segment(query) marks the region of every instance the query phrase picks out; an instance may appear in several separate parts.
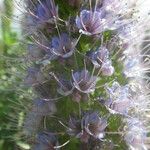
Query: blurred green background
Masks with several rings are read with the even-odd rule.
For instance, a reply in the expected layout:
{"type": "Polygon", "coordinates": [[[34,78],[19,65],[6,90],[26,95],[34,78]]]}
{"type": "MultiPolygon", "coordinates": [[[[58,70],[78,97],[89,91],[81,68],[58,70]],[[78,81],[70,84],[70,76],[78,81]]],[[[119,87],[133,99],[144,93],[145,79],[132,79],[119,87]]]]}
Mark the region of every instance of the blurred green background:
{"type": "MultiPolygon", "coordinates": [[[[15,21],[16,19],[17,18],[13,15],[17,13],[18,13],[13,1],[14,0],[0,0],[0,150],[18,150],[18,145],[23,145],[22,147],[24,146],[20,141],[22,140],[16,137],[18,133],[17,133],[20,123],[16,121],[19,120],[15,115],[15,111],[14,107],[18,108],[15,106],[15,102],[17,102],[23,98],[23,96],[19,94],[21,92],[20,88],[21,84],[21,75],[19,71],[21,69],[23,69],[23,66],[19,65],[22,62],[23,58],[22,56],[23,52],[19,41],[20,39],[20,35],[19,22],[15,21]]],[[[28,149],[27,145],[25,149],[28,149]]]]}

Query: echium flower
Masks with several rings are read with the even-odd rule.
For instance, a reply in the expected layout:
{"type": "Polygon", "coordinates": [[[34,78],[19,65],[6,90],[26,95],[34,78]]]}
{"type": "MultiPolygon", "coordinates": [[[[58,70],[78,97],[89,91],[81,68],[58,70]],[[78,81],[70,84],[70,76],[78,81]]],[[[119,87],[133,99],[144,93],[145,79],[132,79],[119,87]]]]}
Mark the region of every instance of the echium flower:
{"type": "Polygon", "coordinates": [[[53,31],[56,19],[58,18],[58,8],[55,4],[54,0],[42,0],[44,1],[39,0],[38,2],[29,1],[27,2],[30,8],[24,11],[27,12],[27,24],[26,24],[28,27],[27,31],[30,32],[27,34],[34,34],[35,30],[37,33],[40,29],[44,29],[51,33],[53,31]]]}
{"type": "Polygon", "coordinates": [[[147,136],[146,133],[147,133],[145,129],[144,130],[144,126],[140,123],[142,122],[134,118],[130,118],[132,119],[128,119],[128,128],[126,132],[125,133],[125,139],[130,148],[134,150],[134,149],[141,150],[147,150],[147,149],[144,143],[145,143],[146,137],[147,136]]]}
{"type": "Polygon", "coordinates": [[[116,0],[107,0],[102,2],[102,5],[98,5],[101,4],[101,3],[97,1],[94,8],[92,8],[89,10],[87,10],[85,9],[80,12],[80,15],[76,17],[76,24],[79,29],[79,32],[86,35],[95,35],[100,34],[105,31],[110,30],[115,30],[121,27],[125,24],[128,24],[129,21],[119,16],[123,13],[127,13],[126,10],[128,10],[131,4],[130,5],[125,2],[126,1],[116,0]]]}
{"type": "Polygon", "coordinates": [[[140,59],[136,57],[138,57],[139,56],[135,57],[137,58],[130,56],[125,60],[124,65],[124,73],[126,77],[130,77],[134,76],[135,73],[136,75],[140,74],[139,70],[140,68],[139,63],[140,59]]]}
{"type": "Polygon", "coordinates": [[[90,75],[89,71],[87,70],[81,70],[83,71],[78,71],[72,74],[72,78],[74,87],[78,90],[83,93],[88,93],[86,94],[93,92],[94,92],[96,84],[97,78],[98,77],[90,75]]]}
{"type": "Polygon", "coordinates": [[[78,102],[79,101],[82,99],[84,100],[88,100],[88,94],[89,94],[95,91],[97,80],[97,76],[94,76],[89,73],[89,71],[84,69],[85,70],[79,71],[72,73],[72,84],[74,87],[75,88],[73,92],[73,99],[78,102]]]}
{"type": "Polygon", "coordinates": [[[58,85],[59,83],[59,86],[57,90],[58,93],[64,96],[68,96],[68,95],[72,94],[72,93],[74,89],[74,87],[72,85],[71,81],[66,80],[65,78],[62,78],[60,79],[58,85]]]}
{"type": "Polygon", "coordinates": [[[34,44],[29,44],[28,47],[28,59],[32,61],[34,61],[38,60],[38,61],[43,58],[46,54],[46,51],[39,46],[34,44]]]}
{"type": "MultiPolygon", "coordinates": [[[[145,62],[145,58],[140,54],[144,53],[142,48],[141,47],[142,42],[144,38],[144,33],[143,31],[147,28],[145,23],[148,21],[145,13],[145,17],[141,17],[140,10],[138,10],[137,16],[134,16],[136,20],[136,22],[127,25],[123,27],[125,29],[123,30],[121,29],[118,36],[122,39],[123,43],[127,45],[125,50],[124,53],[124,73],[129,80],[128,81],[129,84],[132,91],[131,90],[133,101],[134,101],[134,105],[132,105],[132,110],[128,112],[130,117],[125,119],[127,123],[126,122],[125,131],[125,140],[130,149],[135,150],[145,150],[149,149],[146,141],[148,132],[146,127],[149,123],[149,118],[147,115],[147,111],[149,108],[149,99],[147,99],[149,91],[149,84],[147,87],[147,82],[145,78],[146,76],[146,71],[149,67],[147,69],[147,66],[145,62]]],[[[149,115],[149,110],[148,113],[149,115]]]]}
{"type": "Polygon", "coordinates": [[[104,130],[106,129],[107,125],[107,120],[104,118],[100,117],[98,112],[94,112],[90,111],[92,112],[88,111],[90,112],[86,112],[82,114],[82,119],[78,119],[73,117],[70,118],[69,123],[69,127],[67,131],[67,133],[71,136],[75,136],[76,138],[80,138],[81,141],[87,143],[88,143],[88,142],[90,138],[90,137],[94,139],[99,139],[99,140],[103,139],[105,135],[104,130]]]}
{"type": "Polygon", "coordinates": [[[83,70],[75,72],[72,72],[72,79],[70,81],[68,80],[63,79],[63,78],[59,80],[59,86],[57,92],[58,90],[58,93],[64,96],[72,95],[73,100],[77,102],[78,102],[82,99],[83,100],[88,100],[88,94],[89,94],[95,91],[97,80],[97,76],[94,76],[90,74],[88,70],[83,69],[83,70]]]}
{"type": "Polygon", "coordinates": [[[114,72],[114,66],[113,68],[112,63],[110,59],[109,58],[109,51],[104,47],[99,47],[101,48],[97,48],[99,49],[95,51],[90,53],[89,56],[89,57],[91,61],[95,67],[96,68],[100,69],[102,73],[102,75],[111,76],[114,72]]]}
{"type": "Polygon", "coordinates": [[[30,136],[34,143],[33,150],[48,150],[59,149],[62,145],[67,147],[63,149],[81,149],[90,149],[94,150],[107,149],[127,149],[127,145],[134,150],[145,150],[144,142],[146,137],[145,124],[142,124],[145,113],[145,109],[150,110],[146,107],[149,102],[145,103],[144,98],[144,89],[141,88],[143,81],[139,80],[142,75],[142,71],[141,60],[142,57],[137,57],[141,52],[136,53],[136,48],[137,38],[134,42],[136,28],[139,24],[132,17],[134,16],[129,9],[134,3],[129,3],[129,0],[87,0],[83,1],[79,0],[68,0],[69,4],[64,2],[61,7],[61,1],[47,0],[31,0],[34,6],[28,9],[29,17],[35,28],[34,33],[31,32],[32,36],[27,38],[31,44],[28,47],[29,68],[25,80],[26,85],[31,86],[35,94],[33,100],[33,104],[29,106],[29,111],[25,120],[24,127],[28,136],[30,136]],[[62,18],[58,18],[58,7],[56,7],[55,2],[60,5],[59,10],[62,18]],[[103,97],[103,101],[99,100],[102,105],[98,105],[97,97],[103,97]],[[71,3],[72,6],[78,8],[71,12],[71,7],[67,7],[71,3]],[[136,91],[131,85],[132,83],[140,88],[136,91]],[[66,140],[70,141],[59,146],[57,138],[61,144],[66,140]],[[75,146],[70,148],[70,143],[75,146]],[[123,59],[124,65],[120,64],[123,59]],[[61,125],[66,128],[60,128],[61,125]],[[124,127],[124,119],[126,123],[124,127]],[[78,143],[74,145],[74,141],[78,143]],[[70,119],[68,123],[68,116],[70,119]],[[143,113],[139,113],[141,110],[143,113]]]}
{"type": "Polygon", "coordinates": [[[37,7],[36,11],[36,15],[38,19],[38,22],[42,23],[47,22],[51,22],[51,19],[53,19],[57,17],[58,15],[58,7],[55,6],[54,0],[43,0],[43,2],[40,1],[37,7]]]}
{"type": "Polygon", "coordinates": [[[27,136],[30,136],[36,133],[41,125],[41,124],[43,117],[52,115],[53,114],[56,112],[56,107],[54,102],[52,101],[50,101],[43,99],[38,98],[33,101],[33,104],[30,111],[27,115],[24,123],[24,131],[27,136]]]}
{"type": "Polygon", "coordinates": [[[128,113],[128,111],[133,104],[133,102],[130,96],[129,89],[128,85],[122,87],[118,84],[120,83],[114,82],[111,88],[107,88],[107,91],[110,98],[104,102],[104,103],[106,107],[110,112],[111,113],[115,114],[116,113],[124,115],[127,115],[128,113]]]}
{"type": "Polygon", "coordinates": [[[53,150],[57,149],[58,143],[57,139],[54,134],[54,133],[49,132],[47,131],[43,131],[45,132],[38,133],[37,137],[36,138],[36,142],[34,146],[33,145],[33,150],[53,150]]]}
{"type": "Polygon", "coordinates": [[[51,115],[52,114],[56,112],[56,107],[53,101],[50,101],[45,99],[41,99],[37,98],[39,99],[35,99],[32,107],[32,112],[33,112],[38,115],[45,116],[51,115]]]}
{"type": "Polygon", "coordinates": [[[98,113],[99,112],[91,112],[93,113],[88,113],[83,117],[82,121],[82,125],[87,133],[93,137],[99,139],[105,138],[104,137],[105,133],[104,131],[107,126],[107,120],[105,118],[101,118],[98,113]]]}
{"type": "MultiPolygon", "coordinates": [[[[129,20],[127,16],[131,15],[133,10],[129,10],[133,8],[131,7],[135,5],[135,1],[133,0],[130,1],[126,0],[104,0],[102,5],[102,9],[106,10],[105,11],[105,15],[106,14],[105,18],[107,18],[108,24],[107,22],[108,26],[108,29],[112,29],[112,30],[116,29],[118,30],[120,28],[124,28],[122,27],[127,26],[131,24],[132,24],[133,20],[133,18],[132,20],[130,16],[129,18],[130,18],[129,20]]],[[[122,30],[122,32],[124,32],[123,29],[122,30]]]]}
{"type": "Polygon", "coordinates": [[[77,138],[80,138],[81,134],[81,129],[82,131],[81,124],[81,119],[76,116],[72,116],[69,118],[68,125],[67,134],[71,136],[73,136],[77,138]]]}
{"type": "Polygon", "coordinates": [[[53,37],[51,43],[51,47],[50,51],[55,55],[62,58],[67,58],[71,56],[71,54],[72,56],[75,50],[76,42],[76,41],[70,38],[68,34],[67,33],[63,33],[58,37],[53,37]]]}
{"type": "Polygon", "coordinates": [[[83,10],[79,13],[81,14],[76,18],[76,24],[79,29],[80,29],[79,32],[87,35],[94,35],[102,33],[105,29],[106,20],[105,19],[103,16],[103,13],[98,11],[94,11],[94,12],[90,10],[83,10]]]}
{"type": "Polygon", "coordinates": [[[28,68],[28,73],[25,79],[25,85],[29,86],[33,86],[43,82],[44,81],[44,77],[39,68],[37,67],[30,67],[32,68],[28,68]]]}

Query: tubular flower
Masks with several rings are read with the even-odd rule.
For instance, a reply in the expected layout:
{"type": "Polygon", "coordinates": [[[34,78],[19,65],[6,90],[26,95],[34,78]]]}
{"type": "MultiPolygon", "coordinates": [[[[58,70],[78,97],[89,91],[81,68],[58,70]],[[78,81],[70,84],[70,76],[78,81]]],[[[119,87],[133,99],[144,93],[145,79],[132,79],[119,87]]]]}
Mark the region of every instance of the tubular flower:
{"type": "Polygon", "coordinates": [[[82,113],[82,119],[78,119],[73,117],[70,118],[69,123],[69,127],[67,131],[67,133],[71,136],[75,136],[76,138],[80,138],[81,141],[87,143],[90,138],[90,137],[94,139],[99,139],[100,141],[103,137],[104,139],[105,132],[106,131],[104,131],[107,126],[107,122],[106,119],[99,117],[99,114],[96,112],[89,112],[91,111],[82,113]]]}
{"type": "Polygon", "coordinates": [[[104,17],[103,19],[103,15],[102,13],[98,11],[93,11],[95,12],[87,10],[82,10],[80,13],[80,17],[79,15],[76,19],[76,23],[77,27],[81,30],[78,32],[80,32],[87,35],[93,35],[102,33],[105,29],[105,25],[106,21],[104,17]]]}
{"type": "Polygon", "coordinates": [[[116,113],[124,115],[127,115],[129,109],[132,105],[133,102],[132,101],[130,97],[129,88],[127,85],[122,87],[116,82],[114,82],[111,88],[108,88],[108,94],[110,97],[110,99],[105,102],[105,105],[111,113],[116,113]]]}
{"type": "Polygon", "coordinates": [[[43,99],[38,98],[34,100],[30,111],[27,116],[25,120],[24,127],[24,131],[28,136],[32,136],[31,135],[36,133],[38,130],[40,126],[43,119],[43,117],[52,115],[53,114],[56,112],[56,107],[54,102],[45,100],[43,99]]]}
{"type": "Polygon", "coordinates": [[[94,35],[99,34],[107,30],[114,30],[118,29],[124,25],[129,23],[130,22],[126,19],[122,17],[120,17],[121,14],[126,12],[134,3],[127,4],[126,2],[119,0],[104,0],[101,5],[100,1],[96,3],[94,9],[92,7],[92,10],[83,10],[81,11],[79,16],[76,17],[76,24],[79,29],[80,29],[79,32],[86,35],[94,35]]]}
{"type": "Polygon", "coordinates": [[[58,7],[55,6],[54,0],[44,0],[44,1],[39,3],[36,10],[36,14],[37,22],[42,23],[40,24],[51,22],[49,23],[53,22],[51,20],[57,17],[58,17],[58,7]]]}
{"type": "Polygon", "coordinates": [[[142,125],[141,126],[141,122],[136,119],[130,119],[128,122],[128,129],[126,133],[125,134],[125,139],[130,148],[134,150],[134,149],[147,150],[147,149],[144,143],[146,139],[146,131],[142,125]]]}
{"type": "Polygon", "coordinates": [[[25,12],[27,12],[26,19],[27,17],[27,23],[26,21],[25,25],[28,26],[27,31],[28,34],[35,34],[35,32],[39,32],[39,30],[43,29],[47,31],[48,33],[52,33],[54,29],[54,26],[58,17],[58,8],[55,4],[54,0],[42,0],[44,1],[33,2],[31,1],[27,2],[29,6],[29,8],[26,8],[25,12]]]}
{"type": "Polygon", "coordinates": [[[51,47],[51,52],[55,55],[63,58],[67,58],[69,57],[74,53],[75,49],[75,41],[71,41],[71,40],[68,34],[64,33],[63,33],[59,36],[61,37],[54,37],[52,38],[51,47]]]}
{"type": "Polygon", "coordinates": [[[87,133],[95,138],[100,139],[104,138],[105,133],[104,131],[107,126],[107,122],[106,119],[102,118],[100,118],[98,113],[97,112],[93,112],[93,113],[86,114],[83,118],[82,120],[82,124],[84,128],[87,133]]]}
{"type": "Polygon", "coordinates": [[[104,47],[100,47],[97,51],[91,53],[90,56],[89,56],[92,62],[95,67],[96,68],[100,69],[103,75],[110,76],[112,75],[114,71],[114,66],[113,68],[111,60],[109,60],[109,54],[108,50],[104,47]]]}
{"type": "Polygon", "coordinates": [[[57,147],[58,143],[57,139],[56,138],[53,133],[49,132],[45,132],[47,131],[39,133],[38,134],[36,140],[36,144],[34,145],[33,150],[55,150],[56,148],[54,147],[57,147]]]}
{"type": "Polygon", "coordinates": [[[56,112],[56,107],[54,103],[54,102],[42,99],[35,99],[34,102],[32,109],[32,111],[36,114],[43,116],[51,115],[52,114],[56,112]]]}
{"type": "Polygon", "coordinates": [[[74,136],[78,138],[80,137],[81,131],[82,130],[81,127],[81,120],[76,117],[70,117],[68,124],[69,129],[68,127],[67,132],[70,136],[74,136]]]}
{"type": "Polygon", "coordinates": [[[87,143],[90,137],[90,135],[82,128],[81,121],[82,123],[81,119],[79,119],[75,117],[71,117],[68,124],[69,126],[68,130],[67,131],[67,132],[69,135],[80,139],[82,142],[87,143]]]}
{"type": "Polygon", "coordinates": [[[28,73],[25,80],[25,85],[32,86],[36,85],[42,82],[43,80],[44,82],[44,78],[43,75],[40,71],[39,68],[35,67],[35,68],[32,67],[28,69],[28,73]]]}
{"type": "Polygon", "coordinates": [[[66,96],[72,94],[74,88],[71,83],[71,81],[66,80],[62,78],[61,80],[60,78],[59,85],[59,86],[57,90],[59,94],[64,95],[62,96],[66,96]]]}
{"type": "Polygon", "coordinates": [[[89,93],[94,92],[97,80],[97,77],[95,76],[91,76],[89,72],[87,71],[89,70],[83,70],[81,71],[79,73],[79,71],[72,74],[72,80],[73,80],[72,82],[75,88],[82,93],[88,94],[89,93]]]}

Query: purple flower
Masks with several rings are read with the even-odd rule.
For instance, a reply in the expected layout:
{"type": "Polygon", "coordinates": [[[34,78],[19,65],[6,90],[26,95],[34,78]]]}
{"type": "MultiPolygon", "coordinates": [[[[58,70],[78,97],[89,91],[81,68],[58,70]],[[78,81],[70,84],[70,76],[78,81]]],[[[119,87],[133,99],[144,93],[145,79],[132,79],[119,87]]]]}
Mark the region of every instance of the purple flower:
{"type": "Polygon", "coordinates": [[[101,47],[96,51],[92,52],[89,57],[90,57],[93,64],[96,68],[100,68],[104,62],[105,63],[108,59],[109,57],[109,52],[108,51],[105,47],[101,47]]]}
{"type": "Polygon", "coordinates": [[[88,93],[84,93],[75,88],[74,83],[73,85],[73,80],[68,80],[64,78],[66,77],[62,77],[64,76],[57,78],[53,73],[53,75],[57,81],[58,83],[58,85],[57,92],[63,96],[70,96],[71,99],[76,102],[80,102],[80,100],[85,101],[86,101],[90,98],[89,97],[88,93]]]}
{"type": "Polygon", "coordinates": [[[89,139],[90,135],[84,130],[83,129],[81,125],[81,119],[79,119],[76,117],[71,117],[69,121],[68,126],[69,127],[67,131],[67,133],[71,136],[75,137],[81,140],[82,142],[87,143],[89,139]]]}
{"type": "Polygon", "coordinates": [[[32,68],[34,67],[28,69],[28,74],[25,79],[25,85],[29,86],[33,86],[38,84],[44,81],[44,78],[42,74],[39,69],[40,68],[32,68]]]}
{"type": "Polygon", "coordinates": [[[106,21],[104,17],[103,18],[103,13],[100,11],[93,11],[95,12],[87,10],[82,10],[79,17],[78,15],[76,19],[76,23],[77,27],[81,30],[78,32],[80,32],[87,35],[93,35],[102,33],[105,29],[106,21]]]}
{"type": "Polygon", "coordinates": [[[129,22],[130,21],[126,19],[126,20],[122,17],[121,16],[124,11],[125,14],[127,10],[128,12],[129,6],[131,4],[127,4],[127,2],[126,1],[116,0],[104,0],[102,3],[102,7],[98,5],[97,4],[96,11],[97,11],[102,13],[103,18],[105,21],[103,27],[104,25],[104,30],[102,31],[109,30],[115,30],[119,28],[125,24],[128,24],[129,22]]]}
{"type": "Polygon", "coordinates": [[[90,112],[82,113],[82,119],[79,119],[75,117],[71,117],[69,121],[67,133],[71,136],[75,136],[76,138],[80,138],[81,141],[87,143],[90,137],[91,137],[95,139],[102,139],[104,136],[104,131],[107,126],[107,122],[106,119],[99,117],[99,114],[96,112],[92,112],[88,111],[90,112]]]}
{"type": "Polygon", "coordinates": [[[70,81],[66,80],[63,78],[62,77],[59,81],[59,88],[57,90],[58,93],[64,96],[68,96],[68,95],[72,94],[74,88],[71,83],[70,81]]]}
{"type": "Polygon", "coordinates": [[[33,61],[36,61],[41,59],[45,56],[46,52],[45,50],[34,44],[29,44],[28,47],[28,58],[33,61]]]}
{"type": "Polygon", "coordinates": [[[111,113],[116,114],[114,113],[123,114],[127,114],[128,110],[130,106],[130,100],[128,99],[124,99],[126,100],[117,100],[115,101],[111,100],[107,100],[105,104],[105,105],[111,113]]]}
{"type": "Polygon", "coordinates": [[[53,21],[51,20],[55,18],[53,17],[58,17],[58,7],[55,6],[54,0],[44,0],[44,1],[39,3],[36,10],[36,15],[38,20],[36,20],[40,23],[44,23],[49,22],[51,23],[53,21]]]}
{"type": "Polygon", "coordinates": [[[34,8],[32,8],[33,6],[33,2],[30,1],[28,5],[29,5],[29,8],[31,5],[31,9],[29,9],[28,16],[27,14],[26,19],[25,26],[28,26],[27,31],[28,34],[35,34],[36,31],[39,31],[39,29],[43,29],[49,33],[51,33],[54,29],[55,25],[54,27],[55,19],[59,18],[58,17],[58,7],[55,6],[54,0],[45,0],[41,1],[38,1],[38,3],[34,5],[34,8]]]}
{"type": "Polygon", "coordinates": [[[109,94],[110,99],[105,101],[104,104],[106,107],[110,112],[111,113],[115,114],[116,113],[124,115],[127,115],[129,109],[132,105],[132,101],[130,97],[129,91],[129,87],[127,85],[122,87],[116,82],[114,82],[111,88],[107,88],[108,96],[109,94]]]}
{"type": "Polygon", "coordinates": [[[38,115],[45,116],[50,115],[56,112],[56,107],[54,103],[54,102],[42,99],[35,99],[33,103],[32,109],[32,113],[33,112],[38,115]]]}
{"type": "Polygon", "coordinates": [[[144,143],[146,139],[146,131],[142,125],[140,121],[134,118],[133,117],[133,121],[132,119],[128,120],[128,128],[125,134],[125,140],[127,144],[128,144],[131,149],[147,150],[147,149],[144,143]]]}
{"type": "Polygon", "coordinates": [[[55,147],[56,146],[57,147],[58,146],[58,142],[56,138],[53,133],[49,132],[45,132],[47,131],[39,133],[38,134],[36,140],[36,144],[34,145],[33,150],[55,150],[54,146],[55,147]]]}
{"type": "Polygon", "coordinates": [[[110,60],[108,60],[102,65],[101,69],[102,73],[102,75],[107,76],[111,76],[114,72],[114,66],[113,68],[112,64],[110,60]]]}
{"type": "Polygon", "coordinates": [[[31,136],[37,132],[41,125],[41,123],[43,119],[44,115],[45,116],[51,115],[56,112],[56,107],[54,103],[55,102],[49,101],[47,101],[43,99],[38,98],[34,100],[33,103],[32,108],[31,106],[31,111],[28,113],[24,123],[24,131],[26,135],[31,136]]]}
{"type": "Polygon", "coordinates": [[[93,137],[98,139],[102,139],[103,138],[105,134],[104,131],[107,126],[107,122],[106,119],[100,117],[98,113],[96,112],[91,112],[93,113],[88,113],[84,116],[82,120],[82,124],[86,132],[93,137]]]}
{"type": "Polygon", "coordinates": [[[114,73],[114,67],[112,65],[111,60],[109,60],[109,51],[104,47],[100,47],[97,51],[93,52],[90,54],[89,55],[89,59],[90,57],[91,61],[95,67],[95,68],[99,68],[101,71],[103,75],[110,76],[114,73]]]}
{"type": "Polygon", "coordinates": [[[83,70],[81,71],[79,73],[79,71],[72,74],[72,80],[74,81],[72,81],[75,88],[82,93],[88,94],[89,93],[94,92],[97,80],[97,77],[95,76],[91,76],[89,72],[87,71],[89,70],[83,70]]]}
{"type": "Polygon", "coordinates": [[[124,65],[124,73],[126,77],[131,77],[135,75],[135,74],[138,75],[140,67],[139,65],[140,61],[139,63],[139,58],[130,56],[127,57],[129,58],[125,60],[124,65]]]}
{"type": "Polygon", "coordinates": [[[68,127],[67,133],[71,136],[76,136],[74,137],[79,138],[81,134],[81,129],[82,131],[81,126],[81,120],[76,117],[70,117],[68,125],[69,129],[68,127]]]}
{"type": "Polygon", "coordinates": [[[132,22],[121,25],[118,29],[118,34],[119,32],[118,36],[122,39],[125,41],[123,42],[132,42],[134,39],[135,41],[135,39],[137,36],[137,32],[135,22],[132,21],[132,22]]]}
{"type": "Polygon", "coordinates": [[[31,111],[31,112],[28,113],[25,119],[23,127],[24,127],[24,131],[25,135],[29,136],[30,138],[32,136],[37,132],[41,125],[41,122],[43,118],[43,116],[37,114],[31,111]]]}
{"type": "Polygon", "coordinates": [[[54,37],[52,38],[51,47],[51,52],[55,55],[63,58],[67,58],[69,57],[74,53],[75,49],[75,43],[76,43],[75,41],[70,39],[69,35],[65,33],[63,33],[59,36],[61,37],[54,37]]]}

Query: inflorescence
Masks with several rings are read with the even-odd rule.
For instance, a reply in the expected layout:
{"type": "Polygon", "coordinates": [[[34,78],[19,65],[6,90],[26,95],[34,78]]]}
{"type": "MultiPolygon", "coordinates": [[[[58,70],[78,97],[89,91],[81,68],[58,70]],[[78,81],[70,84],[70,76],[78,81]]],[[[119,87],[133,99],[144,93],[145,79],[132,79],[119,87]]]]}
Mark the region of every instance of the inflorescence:
{"type": "MultiPolygon", "coordinates": [[[[147,132],[139,114],[134,112],[140,111],[140,100],[139,96],[143,94],[140,86],[141,80],[136,84],[135,72],[139,70],[139,66],[141,62],[133,53],[136,43],[131,44],[132,38],[136,37],[135,32],[139,22],[133,17],[134,9],[130,9],[136,4],[120,0],[95,0],[91,1],[81,0],[70,0],[66,3],[62,3],[65,9],[59,6],[62,2],[51,0],[32,0],[27,2],[26,15],[27,36],[29,41],[27,57],[30,64],[25,81],[25,85],[33,88],[36,95],[24,123],[24,132],[30,137],[34,137],[33,150],[47,150],[60,149],[74,142],[76,149],[90,149],[94,150],[99,149],[110,149],[110,147],[124,149],[130,148],[134,150],[146,150],[145,140],[147,132]],[[129,82],[131,78],[135,78],[130,82],[129,82]],[[68,8],[68,11],[64,11],[68,8]]],[[[142,72],[137,72],[140,76],[142,72]]]]}

